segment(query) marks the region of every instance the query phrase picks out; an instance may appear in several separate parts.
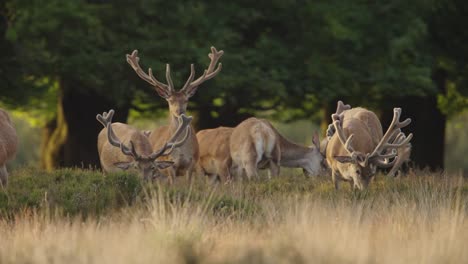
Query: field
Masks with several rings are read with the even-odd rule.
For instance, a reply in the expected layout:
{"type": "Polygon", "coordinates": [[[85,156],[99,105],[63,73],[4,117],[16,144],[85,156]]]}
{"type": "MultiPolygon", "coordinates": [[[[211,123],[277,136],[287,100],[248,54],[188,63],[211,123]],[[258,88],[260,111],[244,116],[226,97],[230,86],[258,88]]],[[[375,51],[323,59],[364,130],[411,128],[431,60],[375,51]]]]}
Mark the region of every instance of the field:
{"type": "Polygon", "coordinates": [[[393,180],[380,174],[367,192],[355,192],[345,183],[340,191],[335,191],[329,178],[325,176],[311,179],[293,171],[284,171],[282,176],[269,181],[263,180],[236,182],[230,185],[212,185],[200,178],[191,186],[181,179],[172,187],[163,184],[145,184],[132,174],[113,174],[105,176],[96,171],[76,170],[59,170],[49,173],[26,168],[14,171],[8,189],[1,192],[0,199],[0,263],[339,263],[468,263],[466,244],[468,240],[468,182],[460,176],[418,171],[393,180]]]}

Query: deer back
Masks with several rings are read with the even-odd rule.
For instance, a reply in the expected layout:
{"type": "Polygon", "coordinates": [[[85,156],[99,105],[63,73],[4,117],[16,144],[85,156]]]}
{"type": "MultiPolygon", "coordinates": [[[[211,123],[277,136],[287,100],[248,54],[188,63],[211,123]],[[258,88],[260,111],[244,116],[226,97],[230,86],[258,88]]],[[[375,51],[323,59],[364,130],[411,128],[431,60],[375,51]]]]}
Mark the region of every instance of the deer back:
{"type": "Polygon", "coordinates": [[[276,160],[278,164],[281,157],[279,139],[274,129],[272,129],[268,122],[264,120],[255,118],[249,118],[239,124],[233,131],[230,138],[230,151],[233,162],[238,163],[245,158],[254,156],[257,160],[257,164],[261,160],[268,159],[276,160]]]}
{"type": "MultiPolygon", "coordinates": [[[[113,146],[109,143],[107,135],[107,128],[103,128],[100,132],[98,136],[98,151],[103,169],[108,172],[113,171],[120,170],[113,164],[120,162],[131,162],[133,158],[129,156],[122,153],[121,149],[113,146]]],[[[112,123],[112,129],[117,137],[121,140],[123,144],[130,145],[130,141],[132,141],[134,145],[136,152],[142,155],[149,155],[153,152],[148,137],[138,130],[126,124],[120,123],[112,123]]]]}
{"type": "Polygon", "coordinates": [[[0,166],[4,165],[7,161],[11,160],[15,157],[17,150],[18,140],[17,136],[16,131],[7,112],[0,108],[0,166]]]}
{"type": "Polygon", "coordinates": [[[202,130],[196,134],[199,146],[199,156],[198,164],[206,173],[211,174],[218,174],[222,165],[230,166],[231,160],[229,142],[232,133],[235,128],[227,127],[218,127],[218,128],[202,130]]]}

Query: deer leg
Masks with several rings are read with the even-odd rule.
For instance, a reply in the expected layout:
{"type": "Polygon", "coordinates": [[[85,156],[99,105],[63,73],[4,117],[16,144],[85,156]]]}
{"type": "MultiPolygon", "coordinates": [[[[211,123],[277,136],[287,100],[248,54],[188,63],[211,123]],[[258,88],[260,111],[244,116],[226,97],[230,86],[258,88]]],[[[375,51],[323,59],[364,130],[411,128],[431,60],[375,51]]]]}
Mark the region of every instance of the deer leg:
{"type": "Polygon", "coordinates": [[[270,160],[269,163],[270,166],[269,171],[269,177],[271,180],[271,177],[278,177],[279,175],[280,170],[280,166],[278,166],[278,164],[272,160],[270,160]]]}
{"type": "Polygon", "coordinates": [[[335,187],[335,190],[338,190],[339,188],[339,186],[337,176],[337,172],[334,170],[332,170],[332,181],[335,187]]]}
{"type": "Polygon", "coordinates": [[[174,184],[174,182],[176,175],[176,169],[172,167],[170,168],[168,168],[168,173],[167,175],[169,184],[172,185],[174,184]]]}
{"type": "Polygon", "coordinates": [[[244,168],[248,179],[251,180],[252,178],[253,177],[258,178],[258,175],[256,161],[255,159],[248,160],[245,164],[244,168]]]}
{"type": "Polygon", "coordinates": [[[237,164],[232,166],[234,167],[232,168],[234,177],[235,177],[240,180],[244,179],[243,178],[243,167],[237,164]]]}
{"type": "Polygon", "coordinates": [[[228,161],[223,161],[220,167],[219,173],[220,179],[221,177],[221,182],[225,183],[226,184],[230,182],[231,180],[230,168],[229,163],[228,161]]]}
{"type": "Polygon", "coordinates": [[[6,167],[6,165],[4,165],[0,167],[0,183],[2,187],[6,187],[8,182],[8,173],[6,167]]]}
{"type": "Polygon", "coordinates": [[[193,179],[192,174],[193,176],[193,172],[195,165],[196,164],[192,162],[186,170],[185,173],[187,181],[191,183],[193,179]]]}

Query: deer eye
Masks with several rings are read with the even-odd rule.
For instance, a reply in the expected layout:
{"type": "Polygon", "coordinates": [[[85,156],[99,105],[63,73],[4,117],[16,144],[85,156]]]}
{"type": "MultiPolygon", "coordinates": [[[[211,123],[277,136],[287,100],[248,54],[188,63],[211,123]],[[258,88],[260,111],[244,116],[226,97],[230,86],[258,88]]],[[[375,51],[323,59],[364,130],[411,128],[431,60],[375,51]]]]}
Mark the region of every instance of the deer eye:
{"type": "Polygon", "coordinates": [[[362,172],[360,170],[356,170],[356,174],[360,175],[359,174],[362,172]]]}

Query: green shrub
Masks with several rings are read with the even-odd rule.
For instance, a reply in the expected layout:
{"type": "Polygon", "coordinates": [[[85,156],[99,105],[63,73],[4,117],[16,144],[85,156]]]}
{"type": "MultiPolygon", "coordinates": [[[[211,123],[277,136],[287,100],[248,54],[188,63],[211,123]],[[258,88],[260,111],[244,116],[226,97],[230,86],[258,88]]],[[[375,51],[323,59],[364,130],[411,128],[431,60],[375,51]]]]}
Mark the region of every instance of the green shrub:
{"type": "Polygon", "coordinates": [[[68,215],[78,215],[86,216],[90,214],[97,215],[101,214],[111,209],[120,208],[128,204],[134,203],[141,190],[141,180],[133,174],[123,173],[108,174],[104,175],[97,171],[73,169],[61,169],[49,173],[44,171],[31,169],[24,169],[14,172],[10,179],[8,187],[0,193],[0,213],[3,215],[11,215],[21,210],[27,209],[58,208],[68,215]]]}

